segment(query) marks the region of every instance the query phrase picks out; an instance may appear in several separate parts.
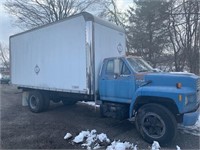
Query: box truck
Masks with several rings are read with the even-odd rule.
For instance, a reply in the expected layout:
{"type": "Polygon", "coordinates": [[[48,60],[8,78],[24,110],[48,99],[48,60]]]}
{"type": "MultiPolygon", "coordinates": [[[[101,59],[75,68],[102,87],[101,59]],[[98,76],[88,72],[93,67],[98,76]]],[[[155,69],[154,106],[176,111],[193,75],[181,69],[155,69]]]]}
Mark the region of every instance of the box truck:
{"type": "Polygon", "coordinates": [[[185,125],[194,125],[199,115],[200,89],[200,78],[193,74],[176,74],[157,72],[140,57],[126,56],[126,39],[124,29],[108,22],[102,20],[88,13],[84,12],[28,31],[14,35],[10,37],[10,51],[11,81],[13,85],[16,85],[23,90],[25,100],[26,100],[31,111],[37,113],[43,111],[48,108],[50,100],[57,102],[62,101],[64,105],[74,104],[78,101],[82,100],[89,101],[93,100],[100,103],[100,112],[102,116],[110,117],[135,119],[136,127],[144,139],[149,142],[157,141],[162,144],[170,141],[175,137],[178,123],[185,125]]]}

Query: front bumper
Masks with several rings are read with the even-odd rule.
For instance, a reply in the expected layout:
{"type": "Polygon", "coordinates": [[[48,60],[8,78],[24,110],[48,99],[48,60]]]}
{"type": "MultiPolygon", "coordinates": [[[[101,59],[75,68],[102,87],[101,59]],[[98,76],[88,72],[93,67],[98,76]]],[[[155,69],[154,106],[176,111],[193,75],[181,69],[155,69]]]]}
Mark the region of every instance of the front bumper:
{"type": "Polygon", "coordinates": [[[195,112],[185,113],[183,116],[183,125],[186,126],[190,126],[195,124],[198,119],[198,118],[200,114],[200,107],[198,107],[198,108],[195,112]]]}

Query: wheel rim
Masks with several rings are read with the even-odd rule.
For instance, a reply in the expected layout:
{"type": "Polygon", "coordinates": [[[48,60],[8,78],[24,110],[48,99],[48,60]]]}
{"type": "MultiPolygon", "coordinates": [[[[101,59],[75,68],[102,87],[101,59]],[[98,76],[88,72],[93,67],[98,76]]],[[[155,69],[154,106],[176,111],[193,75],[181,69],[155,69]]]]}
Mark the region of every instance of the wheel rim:
{"type": "Polygon", "coordinates": [[[166,131],[166,127],[164,122],[162,118],[158,115],[154,113],[147,113],[143,118],[141,124],[143,131],[150,137],[154,138],[158,138],[162,137],[165,133],[166,131]]]}
{"type": "Polygon", "coordinates": [[[38,98],[32,95],[30,98],[30,105],[32,109],[36,109],[38,104],[39,100],[38,98]]]}

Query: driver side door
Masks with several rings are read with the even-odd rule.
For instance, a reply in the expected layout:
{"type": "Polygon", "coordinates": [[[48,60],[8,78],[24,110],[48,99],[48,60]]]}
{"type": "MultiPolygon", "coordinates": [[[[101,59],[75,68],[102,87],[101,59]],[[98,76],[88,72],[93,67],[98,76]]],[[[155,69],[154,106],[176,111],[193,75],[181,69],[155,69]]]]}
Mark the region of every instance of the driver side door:
{"type": "Polygon", "coordinates": [[[108,59],[104,61],[104,65],[103,66],[101,75],[99,79],[99,83],[100,87],[99,92],[100,90],[100,98],[103,100],[112,101],[117,102],[130,103],[135,89],[135,82],[133,74],[127,64],[126,61],[120,58],[119,63],[120,74],[118,75],[114,74],[114,59],[108,59]]]}

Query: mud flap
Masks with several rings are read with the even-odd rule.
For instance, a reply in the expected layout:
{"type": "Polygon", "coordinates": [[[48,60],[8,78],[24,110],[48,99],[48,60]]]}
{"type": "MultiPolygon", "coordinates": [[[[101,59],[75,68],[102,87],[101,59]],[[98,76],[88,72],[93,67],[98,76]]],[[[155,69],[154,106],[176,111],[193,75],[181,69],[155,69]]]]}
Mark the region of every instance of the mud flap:
{"type": "Polygon", "coordinates": [[[22,106],[28,106],[28,92],[23,92],[22,95],[22,106]]]}

